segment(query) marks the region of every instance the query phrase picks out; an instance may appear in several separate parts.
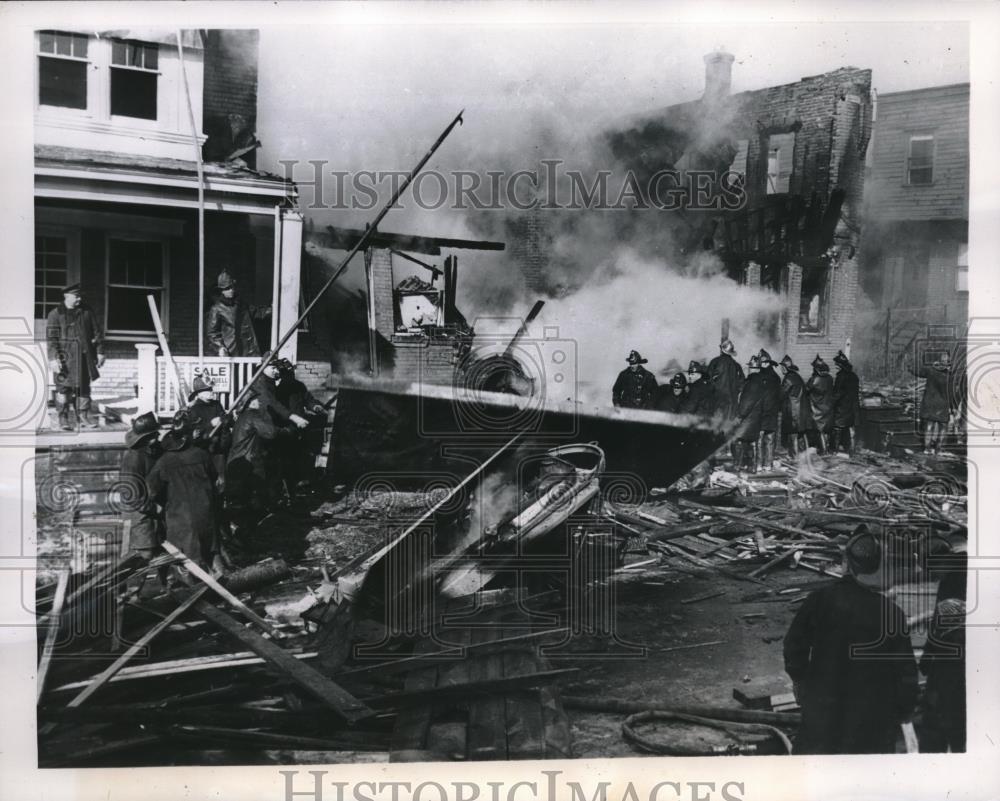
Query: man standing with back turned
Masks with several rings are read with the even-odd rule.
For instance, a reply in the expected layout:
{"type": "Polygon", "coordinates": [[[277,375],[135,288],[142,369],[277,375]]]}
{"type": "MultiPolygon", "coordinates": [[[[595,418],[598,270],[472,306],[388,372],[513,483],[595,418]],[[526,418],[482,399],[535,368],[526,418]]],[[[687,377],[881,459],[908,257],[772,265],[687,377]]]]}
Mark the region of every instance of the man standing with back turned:
{"type": "Polygon", "coordinates": [[[881,546],[863,524],[845,546],[846,576],[810,594],[797,613],[784,640],[784,661],[802,711],[802,722],[795,743],[795,754],[852,754],[893,753],[900,724],[911,716],[917,699],[917,667],[903,611],[893,602],[880,593],[881,546]]]}

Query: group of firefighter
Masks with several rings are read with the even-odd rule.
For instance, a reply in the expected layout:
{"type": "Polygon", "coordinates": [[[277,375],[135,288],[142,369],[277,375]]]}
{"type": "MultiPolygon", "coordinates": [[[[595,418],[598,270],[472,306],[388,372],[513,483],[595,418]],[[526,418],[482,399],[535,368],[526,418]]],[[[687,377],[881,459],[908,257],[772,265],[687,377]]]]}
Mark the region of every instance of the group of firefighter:
{"type": "MultiPolygon", "coordinates": [[[[320,445],[327,411],[295,376],[295,367],[289,360],[263,355],[264,368],[237,409],[226,411],[216,396],[213,385],[205,374],[195,376],[187,401],[164,431],[153,412],[136,416],[126,434],[118,490],[128,534],[122,548],[150,559],[165,539],[196,562],[220,574],[229,566],[225,545],[276,508],[290,504],[298,495],[309,491],[314,455],[320,445]]],[[[83,300],[79,283],[63,289],[64,302],[48,315],[49,360],[55,379],[58,422],[63,430],[97,427],[89,389],[104,362],[103,341],[92,311],[83,300]]],[[[261,355],[253,327],[254,310],[237,296],[235,280],[225,271],[218,276],[218,296],[208,312],[207,338],[219,357],[261,355]]]]}
{"type": "Polygon", "coordinates": [[[805,380],[791,357],[786,355],[776,364],[768,352],[762,349],[748,359],[746,372],[737,360],[734,343],[727,338],[720,343],[720,354],[705,365],[695,360],[691,361],[686,372],[677,372],[666,385],[658,385],[654,375],[642,366],[648,362],[634,349],[627,357],[628,367],[620,373],[613,387],[613,402],[616,406],[720,417],[740,423],[731,449],[736,467],[753,472],[763,469],[773,469],[776,442],[780,437],[791,456],[798,454],[803,445],[813,445],[820,453],[841,451],[853,452],[860,399],[860,382],[847,356],[840,350],[832,359],[838,373],[832,377],[829,364],[818,354],[812,362],[812,375],[805,380]],[[781,369],[780,378],[774,367],[781,369]]]}

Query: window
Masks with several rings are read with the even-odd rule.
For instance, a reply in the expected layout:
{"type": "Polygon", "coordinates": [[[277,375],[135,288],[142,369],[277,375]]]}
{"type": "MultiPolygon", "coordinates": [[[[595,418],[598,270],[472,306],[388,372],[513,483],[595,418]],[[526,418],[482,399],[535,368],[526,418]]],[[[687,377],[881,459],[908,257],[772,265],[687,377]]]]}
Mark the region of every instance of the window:
{"type": "Polygon", "coordinates": [[[153,295],[160,313],[164,315],[165,280],[165,247],[163,242],[115,238],[108,238],[108,258],[107,317],[106,327],[108,332],[150,334],[155,332],[146,296],[153,295]]]}
{"type": "Polygon", "coordinates": [[[964,293],[968,293],[968,246],[965,242],[958,245],[958,254],[956,272],[956,292],[964,293]]]}
{"type": "Polygon", "coordinates": [[[67,236],[37,235],[35,239],[35,296],[34,319],[45,319],[51,310],[61,304],[63,299],[62,289],[70,283],[70,242],[67,236]]]}
{"type": "Polygon", "coordinates": [[[151,44],[119,40],[113,40],[112,46],[111,89],[111,115],[151,120],[157,120],[158,46],[151,44]]]}
{"type": "Polygon", "coordinates": [[[933,181],[934,136],[930,135],[910,136],[909,145],[909,153],[907,163],[907,184],[912,185],[930,185],[933,181]]]}
{"type": "Polygon", "coordinates": [[[88,39],[86,35],[43,30],[39,35],[39,105],[79,109],[87,109],[87,101],[88,39]]]}
{"type": "Polygon", "coordinates": [[[826,330],[826,319],[828,300],[828,278],[829,268],[825,264],[802,268],[802,276],[800,298],[799,333],[823,334],[826,330]]]}
{"type": "Polygon", "coordinates": [[[771,134],[766,141],[767,163],[767,171],[765,193],[769,194],[788,193],[792,167],[795,133],[785,133],[783,134],[771,134]]]}

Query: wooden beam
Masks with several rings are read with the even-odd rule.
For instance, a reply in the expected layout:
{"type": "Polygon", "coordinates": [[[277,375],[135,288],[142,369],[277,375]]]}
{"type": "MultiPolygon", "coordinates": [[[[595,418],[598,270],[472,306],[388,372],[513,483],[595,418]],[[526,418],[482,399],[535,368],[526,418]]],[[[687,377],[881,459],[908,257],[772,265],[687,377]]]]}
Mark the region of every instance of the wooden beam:
{"type": "Polygon", "coordinates": [[[245,617],[271,635],[276,638],[280,638],[280,633],[265,620],[248,607],[193,560],[168,541],[163,541],[162,546],[171,555],[183,561],[188,570],[232,606],[245,617]]]}
{"type": "Polygon", "coordinates": [[[198,601],[196,610],[220,629],[242,643],[349,722],[354,723],[375,714],[370,708],[323,674],[298,659],[292,654],[253,631],[246,628],[220,609],[205,601],[198,601]]]}
{"type": "MultiPolygon", "coordinates": [[[[394,249],[435,256],[440,254],[442,248],[490,251],[503,251],[506,246],[504,242],[423,236],[389,233],[378,231],[373,236],[369,244],[376,248],[394,249]]],[[[314,242],[320,246],[338,250],[350,250],[364,234],[365,230],[329,226],[323,231],[305,232],[305,240],[314,242]]]]}
{"type": "Polygon", "coordinates": [[[63,606],[70,573],[68,569],[63,569],[59,572],[58,581],[51,611],[49,615],[49,627],[38,668],[36,684],[36,704],[41,697],[43,692],[49,665],[51,660],[60,626],[63,606]]]}

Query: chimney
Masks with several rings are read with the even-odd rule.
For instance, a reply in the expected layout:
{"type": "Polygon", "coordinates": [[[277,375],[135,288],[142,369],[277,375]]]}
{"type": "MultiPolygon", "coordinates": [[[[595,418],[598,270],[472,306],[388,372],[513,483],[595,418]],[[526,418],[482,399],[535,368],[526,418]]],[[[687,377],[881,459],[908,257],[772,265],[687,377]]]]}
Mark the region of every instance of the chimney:
{"type": "Polygon", "coordinates": [[[712,101],[724,98],[730,94],[732,65],[735,57],[731,54],[724,51],[718,50],[703,56],[706,68],[703,100],[712,101]]]}

